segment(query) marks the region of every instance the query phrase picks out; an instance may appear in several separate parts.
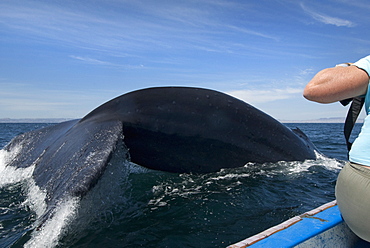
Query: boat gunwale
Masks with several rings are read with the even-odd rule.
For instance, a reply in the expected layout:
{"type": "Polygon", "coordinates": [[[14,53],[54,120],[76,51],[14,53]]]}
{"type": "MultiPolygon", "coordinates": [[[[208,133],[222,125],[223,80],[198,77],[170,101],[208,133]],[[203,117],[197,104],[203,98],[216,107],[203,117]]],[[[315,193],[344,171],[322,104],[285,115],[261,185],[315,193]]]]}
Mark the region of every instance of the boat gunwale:
{"type": "MultiPolygon", "coordinates": [[[[277,225],[263,231],[259,233],[248,238],[231,245],[230,245],[226,248],[244,248],[252,245],[271,236],[272,235],[277,233],[290,227],[306,218],[313,218],[318,219],[321,221],[326,221],[326,220],[318,218],[319,217],[313,217],[317,214],[324,211],[337,205],[337,204],[336,200],[333,200],[314,209],[297,216],[291,218],[277,225]]],[[[324,231],[326,230],[321,230],[324,231]]]]}

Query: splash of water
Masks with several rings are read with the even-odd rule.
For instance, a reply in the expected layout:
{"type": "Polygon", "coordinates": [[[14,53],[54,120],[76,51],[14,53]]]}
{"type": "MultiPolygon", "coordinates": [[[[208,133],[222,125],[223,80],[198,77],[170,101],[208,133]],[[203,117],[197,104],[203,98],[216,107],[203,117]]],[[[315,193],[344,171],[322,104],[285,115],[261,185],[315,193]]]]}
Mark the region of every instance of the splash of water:
{"type": "Polygon", "coordinates": [[[79,203],[79,198],[69,198],[61,202],[55,210],[55,213],[52,218],[47,221],[40,230],[34,230],[31,239],[23,246],[26,248],[42,248],[55,247],[58,243],[59,239],[65,234],[67,225],[73,220],[76,213],[79,203]]]}
{"type": "Polygon", "coordinates": [[[35,229],[38,224],[38,218],[42,216],[46,212],[47,206],[45,199],[46,199],[46,192],[40,189],[36,184],[32,177],[35,166],[34,164],[24,168],[18,168],[6,165],[15,158],[21,149],[21,145],[12,152],[9,152],[4,150],[0,150],[0,188],[8,187],[17,184],[21,182],[22,190],[26,195],[26,200],[20,204],[22,208],[29,209],[36,214],[36,220],[33,226],[34,230],[31,235],[31,239],[26,243],[24,247],[54,247],[57,243],[59,239],[63,234],[63,230],[67,223],[73,216],[78,205],[77,203],[77,199],[68,199],[59,204],[59,205],[56,209],[54,216],[44,224],[40,231],[35,229]]]}

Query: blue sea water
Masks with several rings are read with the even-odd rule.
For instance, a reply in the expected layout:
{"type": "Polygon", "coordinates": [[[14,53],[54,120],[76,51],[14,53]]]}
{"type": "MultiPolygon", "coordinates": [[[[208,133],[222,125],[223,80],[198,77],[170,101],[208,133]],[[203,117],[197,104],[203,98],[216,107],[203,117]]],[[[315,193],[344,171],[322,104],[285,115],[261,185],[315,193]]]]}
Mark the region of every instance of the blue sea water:
{"type": "MultiPolygon", "coordinates": [[[[342,134],[343,124],[306,123],[304,124],[285,124],[291,128],[299,127],[311,140],[324,155],[318,155],[318,159],[301,162],[290,162],[268,163],[263,165],[249,164],[242,168],[226,169],[219,172],[200,175],[168,173],[148,170],[119,159],[113,159],[100,181],[82,200],[72,199],[59,207],[55,218],[41,231],[35,230],[34,224],[38,217],[44,210],[44,193],[34,185],[27,169],[11,170],[5,166],[10,156],[4,150],[0,150],[0,247],[191,247],[223,247],[239,241],[292,217],[300,214],[334,199],[334,188],[337,175],[347,159],[345,142],[342,134]]],[[[16,135],[52,124],[0,124],[0,148],[4,147],[16,135]]],[[[356,124],[354,134],[358,133],[361,125],[356,124]]]]}

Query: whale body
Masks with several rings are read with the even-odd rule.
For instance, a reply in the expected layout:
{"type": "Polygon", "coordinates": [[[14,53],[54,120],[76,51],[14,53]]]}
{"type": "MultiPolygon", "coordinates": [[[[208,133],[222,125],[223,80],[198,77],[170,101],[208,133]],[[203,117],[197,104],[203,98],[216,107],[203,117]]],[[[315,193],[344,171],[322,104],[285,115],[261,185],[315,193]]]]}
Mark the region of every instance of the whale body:
{"type": "Polygon", "coordinates": [[[151,169],[177,173],[201,173],[216,172],[223,168],[241,167],[250,162],[257,163],[284,161],[300,161],[316,158],[315,147],[299,129],[291,130],[273,118],[245,102],[223,93],[208,89],[185,87],[154,87],[135,91],[122,95],[100,106],[79,120],[72,120],[23,134],[14,138],[4,149],[8,151],[19,150],[13,160],[9,161],[8,165],[23,168],[34,165],[33,177],[37,185],[47,193],[47,204],[53,206],[65,196],[84,196],[96,183],[104,172],[116,149],[128,148],[127,158],[139,165],[151,169]]]}

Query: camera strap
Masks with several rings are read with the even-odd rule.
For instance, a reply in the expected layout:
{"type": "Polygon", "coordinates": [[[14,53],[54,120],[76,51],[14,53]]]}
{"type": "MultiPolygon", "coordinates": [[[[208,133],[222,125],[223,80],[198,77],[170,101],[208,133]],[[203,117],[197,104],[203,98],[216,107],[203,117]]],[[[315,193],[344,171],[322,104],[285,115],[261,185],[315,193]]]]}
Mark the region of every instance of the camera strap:
{"type": "MultiPolygon", "coordinates": [[[[344,126],[344,134],[348,151],[349,152],[351,148],[352,144],[349,140],[350,138],[351,133],[358,117],[360,113],[365,100],[364,96],[360,96],[352,99],[352,103],[348,111],[344,126]]],[[[346,106],[351,100],[351,99],[348,99],[341,101],[342,105],[346,106]]]]}

